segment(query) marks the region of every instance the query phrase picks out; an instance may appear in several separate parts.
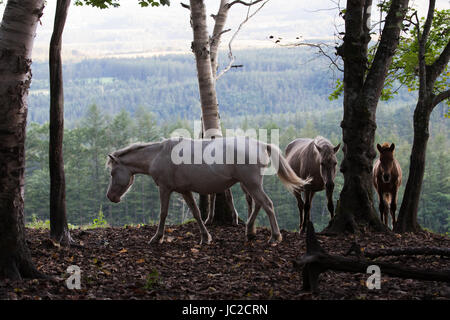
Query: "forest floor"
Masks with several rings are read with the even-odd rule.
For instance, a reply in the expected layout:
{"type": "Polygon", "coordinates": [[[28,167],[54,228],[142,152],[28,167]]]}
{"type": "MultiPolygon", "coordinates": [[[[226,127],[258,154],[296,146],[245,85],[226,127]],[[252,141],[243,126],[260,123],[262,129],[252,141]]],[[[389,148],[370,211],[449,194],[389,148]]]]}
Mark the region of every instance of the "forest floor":
{"type": "MultiPolygon", "coordinates": [[[[450,299],[450,284],[437,282],[402,279],[381,274],[381,289],[369,290],[365,284],[368,274],[346,273],[329,271],[320,275],[319,294],[303,292],[301,273],[294,270],[292,261],[305,254],[305,236],[292,232],[282,231],[283,241],[276,245],[267,244],[271,232],[265,228],[258,228],[256,239],[251,242],[245,240],[245,226],[229,227],[208,227],[213,239],[212,244],[199,246],[200,235],[196,222],[166,227],[165,243],[150,246],[149,241],[156,230],[156,226],[126,227],[113,227],[83,230],[77,229],[71,231],[72,237],[81,247],[63,248],[48,240],[49,230],[27,228],[27,240],[35,264],[40,271],[56,280],[24,280],[19,282],[5,281],[0,282],[0,299],[65,299],[69,300],[92,299],[194,299],[198,300],[251,299],[283,299],[287,300],[308,299],[318,300],[327,299],[367,300],[386,299],[450,299]],[[69,275],[66,271],[71,264],[81,268],[81,289],[68,289],[65,282],[69,275]]],[[[369,233],[357,236],[330,236],[318,235],[319,242],[330,253],[344,256],[354,240],[367,251],[383,248],[416,246],[450,247],[450,237],[424,232],[417,235],[402,235],[378,233],[369,233]]],[[[402,256],[377,259],[406,266],[442,271],[450,270],[450,258],[436,256],[419,256],[411,257],[402,256]]]]}

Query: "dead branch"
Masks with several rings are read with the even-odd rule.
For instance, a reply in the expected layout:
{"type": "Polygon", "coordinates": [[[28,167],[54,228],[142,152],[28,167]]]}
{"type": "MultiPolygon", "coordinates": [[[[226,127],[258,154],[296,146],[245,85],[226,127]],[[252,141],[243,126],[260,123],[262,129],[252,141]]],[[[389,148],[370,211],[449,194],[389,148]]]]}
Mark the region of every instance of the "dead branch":
{"type": "Polygon", "coordinates": [[[241,4],[246,6],[250,6],[249,7],[258,3],[264,0],[260,0],[252,1],[249,3],[243,1],[237,0],[234,1],[228,4],[229,9],[230,8],[234,5],[237,4],[241,4]]]}
{"type": "Polygon", "coordinates": [[[324,47],[330,47],[330,46],[324,43],[319,43],[297,42],[284,44],[280,43],[280,38],[278,38],[274,43],[281,47],[299,47],[303,46],[310,47],[318,49],[319,53],[320,54],[327,58],[336,69],[342,72],[344,72],[344,70],[339,66],[337,62],[338,60],[338,56],[337,54],[335,59],[327,53],[324,49],[324,47]]]}
{"type": "Polygon", "coordinates": [[[186,4],[181,2],[180,4],[182,7],[187,9],[190,10],[190,6],[186,4]]]}
{"type": "Polygon", "coordinates": [[[215,40],[219,38],[220,36],[221,38],[221,35],[227,32],[231,31],[231,29],[227,29],[225,30],[224,30],[220,32],[219,33],[212,36],[211,39],[211,40],[215,40]]]}
{"type": "Polygon", "coordinates": [[[243,26],[246,23],[257,13],[271,0],[265,0],[251,15],[250,12],[251,6],[260,2],[264,0],[255,0],[257,1],[252,1],[248,4],[242,1],[232,1],[234,2],[228,4],[229,7],[236,3],[241,3],[249,6],[248,7],[246,17],[240,24],[238,28],[233,35],[230,40],[228,44],[228,48],[229,50],[228,54],[229,60],[229,64],[216,76],[216,80],[217,80],[227,72],[230,70],[235,60],[235,58],[232,52],[232,46],[231,48],[232,43],[243,26]]]}
{"type": "Polygon", "coordinates": [[[369,252],[370,251],[362,250],[361,248],[357,243],[353,243],[346,255],[353,253],[360,258],[369,258],[371,259],[379,257],[391,256],[414,255],[434,255],[450,257],[450,248],[432,247],[413,247],[401,248],[397,247],[378,250],[369,252]]]}
{"type": "Polygon", "coordinates": [[[310,291],[317,293],[318,291],[319,278],[320,274],[328,270],[357,273],[366,273],[367,267],[371,265],[376,265],[380,268],[382,273],[393,276],[402,278],[435,281],[450,282],[450,271],[431,271],[411,268],[383,262],[369,261],[359,258],[349,258],[338,256],[334,256],[327,253],[320,245],[316,238],[314,228],[311,222],[308,222],[307,229],[306,242],[307,250],[306,254],[297,261],[292,262],[294,267],[297,271],[302,271],[303,285],[303,290],[310,291]]]}

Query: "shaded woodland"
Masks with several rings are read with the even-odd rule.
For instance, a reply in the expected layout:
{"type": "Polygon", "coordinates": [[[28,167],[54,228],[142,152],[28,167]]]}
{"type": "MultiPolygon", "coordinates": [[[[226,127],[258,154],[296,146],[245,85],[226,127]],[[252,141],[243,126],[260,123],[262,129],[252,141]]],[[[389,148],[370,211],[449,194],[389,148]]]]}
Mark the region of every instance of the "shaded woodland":
{"type": "MultiPolygon", "coordinates": [[[[274,49],[242,51],[244,58],[237,66],[230,44],[242,26],[270,0],[240,1],[221,0],[216,12],[209,16],[204,0],[193,0],[181,4],[190,20],[193,56],[166,56],[149,59],[96,59],[63,65],[61,58],[62,36],[71,0],[58,0],[48,63],[36,64],[36,74],[31,72],[33,42],[46,2],[41,0],[8,0],[0,28],[0,209],[0,298],[13,299],[388,299],[448,299],[450,276],[448,267],[450,218],[449,145],[449,108],[450,10],[438,10],[435,0],[430,0],[423,18],[408,0],[379,1],[376,5],[380,20],[372,24],[372,0],[348,1],[343,9],[337,2],[337,14],[343,21],[334,44],[302,42],[289,46],[319,49],[313,60],[311,51],[274,49]],[[215,145],[227,128],[280,129],[280,149],[296,138],[326,136],[332,143],[310,146],[316,150],[326,149],[333,154],[333,161],[317,160],[317,176],[329,186],[335,186],[330,220],[323,191],[314,198],[311,223],[307,223],[306,237],[298,231],[298,212],[292,195],[272,176],[266,176],[263,189],[258,164],[235,171],[215,163],[192,167],[167,162],[175,139],[166,144],[140,144],[114,152],[136,141],[158,141],[169,137],[175,128],[191,131],[193,120],[201,122],[199,146],[215,145]],[[377,156],[375,145],[391,159],[394,151],[406,181],[400,186],[398,221],[392,225],[381,222],[374,193],[373,162],[377,156]],[[218,50],[229,13],[233,5],[245,6],[247,14],[228,44],[229,65],[223,68],[218,50]],[[383,286],[373,291],[360,275],[372,263],[383,267],[383,286]],[[83,289],[63,285],[68,263],[83,267],[83,289]],[[236,182],[252,195],[255,205],[246,216],[246,201],[236,182]],[[210,228],[213,242],[201,219],[212,209],[215,214],[210,228]],[[242,220],[231,225],[232,206],[230,189],[242,220]],[[340,171],[334,182],[323,176],[338,161],[340,171]],[[188,206],[192,211],[206,245],[196,242],[199,231],[194,228],[188,206]],[[170,194],[181,193],[171,198],[169,226],[163,238],[170,194]],[[259,215],[257,237],[253,222],[262,206],[268,215],[259,215]],[[269,217],[272,231],[270,241],[266,242],[269,217]],[[206,23],[210,16],[214,23],[211,35],[206,23]],[[158,223],[157,234],[148,242],[158,223]],[[228,81],[219,80],[224,73],[228,81]]],[[[257,142],[272,160],[281,160],[277,173],[290,191],[307,191],[306,183],[298,177],[276,147],[257,142]]],[[[75,0],[75,5],[87,5],[103,9],[120,7],[120,0],[75,0]]],[[[140,7],[171,6],[168,0],[139,0],[140,7]]],[[[382,162],[379,183],[389,183],[389,168],[382,162]]],[[[398,199],[388,204],[380,194],[380,209],[389,205],[394,212],[398,199]]],[[[247,157],[249,150],[237,150],[247,157]]]]}

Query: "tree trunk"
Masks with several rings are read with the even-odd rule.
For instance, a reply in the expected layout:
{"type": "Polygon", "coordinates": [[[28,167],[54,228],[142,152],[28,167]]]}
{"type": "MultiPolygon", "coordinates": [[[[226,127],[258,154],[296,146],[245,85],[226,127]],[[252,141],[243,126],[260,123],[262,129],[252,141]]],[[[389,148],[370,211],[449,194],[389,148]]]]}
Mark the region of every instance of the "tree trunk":
{"type": "Polygon", "coordinates": [[[344,61],[344,116],[341,125],[343,131],[344,153],[344,159],[341,165],[341,171],[344,176],[344,186],[336,210],[336,214],[327,228],[326,232],[337,233],[348,231],[353,233],[369,228],[376,231],[386,231],[375,210],[373,199],[372,174],[372,163],[376,155],[374,148],[374,142],[376,126],[376,109],[392,57],[398,44],[399,36],[402,26],[402,22],[407,10],[408,0],[396,0],[392,1],[383,30],[380,42],[371,67],[367,70],[368,57],[367,50],[370,39],[370,31],[367,26],[370,16],[371,0],[348,0],[345,16],[345,35],[343,45],[337,49],[344,61]]]}
{"type": "Polygon", "coordinates": [[[8,0],[0,28],[0,68],[1,72],[0,83],[0,219],[0,278],[20,279],[24,277],[42,277],[43,275],[36,270],[32,262],[30,253],[25,240],[24,213],[24,182],[25,160],[25,143],[27,112],[27,103],[28,91],[31,80],[31,55],[37,26],[44,7],[44,0],[8,0]]]}
{"type": "MultiPolygon", "coordinates": [[[[219,19],[220,24],[216,24],[214,30],[215,33],[212,38],[212,45],[210,39],[207,29],[205,4],[203,0],[190,0],[191,22],[193,33],[192,51],[195,54],[202,112],[203,134],[203,138],[222,137],[215,84],[215,77],[217,66],[217,52],[221,34],[226,18],[226,13],[229,9],[224,9],[226,5],[226,1],[221,1],[221,7],[215,19],[219,19]]],[[[222,193],[216,195],[215,212],[215,220],[226,220],[232,221],[232,212],[225,200],[225,195],[222,193]]],[[[200,195],[201,207],[208,208],[208,201],[205,196],[200,195]]],[[[202,214],[205,215],[205,209],[202,214]]]]}
{"type": "Polygon", "coordinates": [[[202,118],[204,129],[204,138],[222,136],[219,117],[217,97],[216,94],[214,76],[211,65],[209,36],[208,34],[206,20],[206,10],[203,0],[190,0],[191,20],[193,35],[192,50],[195,55],[199,87],[202,112],[202,118]]]}
{"type": "Polygon", "coordinates": [[[61,54],[62,36],[70,3],[70,0],[58,0],[55,14],[54,27],[50,45],[49,63],[50,71],[50,131],[49,154],[50,190],[50,234],[51,238],[64,245],[70,245],[71,239],[66,218],[65,181],[63,153],[64,117],[64,104],[63,81],[61,54]]]}
{"type": "Polygon", "coordinates": [[[421,191],[425,168],[426,148],[429,136],[428,126],[431,113],[425,107],[421,106],[422,102],[419,102],[414,113],[414,134],[413,145],[410,158],[410,170],[397,222],[393,229],[397,232],[419,232],[421,229],[417,221],[417,215],[421,191]]]}
{"type": "Polygon", "coordinates": [[[418,52],[419,72],[419,98],[414,113],[414,134],[413,145],[410,158],[410,167],[409,174],[397,222],[394,227],[394,231],[399,232],[417,232],[421,230],[417,218],[421,191],[425,169],[426,148],[429,136],[429,122],[431,114],[435,106],[445,99],[450,98],[450,89],[442,92],[436,96],[433,93],[437,77],[443,72],[450,59],[450,41],[448,41],[446,46],[437,59],[430,65],[426,65],[425,57],[428,38],[431,29],[434,16],[435,0],[430,0],[427,17],[421,34],[419,29],[417,37],[419,48],[418,52]]]}
{"type": "Polygon", "coordinates": [[[214,17],[215,22],[213,32],[211,39],[210,48],[210,56],[211,66],[214,78],[214,82],[217,75],[218,67],[218,50],[220,43],[221,36],[223,32],[227,18],[229,9],[228,0],[220,0],[220,6],[218,12],[214,17]]]}

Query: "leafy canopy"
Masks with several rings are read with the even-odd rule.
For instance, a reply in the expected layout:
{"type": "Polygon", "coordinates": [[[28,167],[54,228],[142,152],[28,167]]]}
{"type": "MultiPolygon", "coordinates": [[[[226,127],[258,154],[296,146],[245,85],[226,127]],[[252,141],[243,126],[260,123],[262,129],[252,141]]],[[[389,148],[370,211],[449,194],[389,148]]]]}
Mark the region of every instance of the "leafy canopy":
{"type": "MultiPolygon", "coordinates": [[[[99,8],[104,9],[112,7],[119,7],[120,5],[120,0],[76,0],[74,5],[81,6],[86,5],[99,8]]],[[[139,5],[142,7],[146,7],[150,6],[155,7],[162,5],[166,5],[169,6],[170,4],[170,0],[138,0],[139,5]]]]}
{"type": "MultiPolygon", "coordinates": [[[[386,101],[392,98],[398,93],[400,88],[406,86],[409,92],[419,90],[418,54],[418,31],[423,32],[423,28],[425,21],[424,17],[420,18],[417,24],[417,12],[414,8],[410,8],[406,17],[402,34],[401,34],[399,43],[388,72],[380,100],[386,101]]],[[[428,40],[426,44],[425,57],[427,65],[431,65],[438,57],[443,50],[450,39],[450,9],[440,10],[435,9],[434,15],[428,40]]],[[[447,65],[436,81],[433,90],[434,95],[444,91],[448,88],[450,81],[450,73],[447,65]]],[[[344,88],[342,80],[337,79],[334,92],[329,97],[330,100],[336,100],[342,93],[344,88]]],[[[377,42],[369,48],[368,55],[368,71],[374,59],[377,48],[379,43],[377,42]]],[[[389,8],[386,2],[379,5],[381,11],[386,12],[389,8]]],[[[450,105],[450,100],[446,103],[450,105]]]]}

